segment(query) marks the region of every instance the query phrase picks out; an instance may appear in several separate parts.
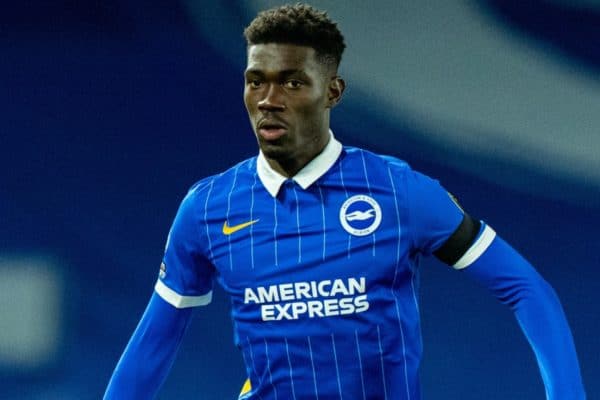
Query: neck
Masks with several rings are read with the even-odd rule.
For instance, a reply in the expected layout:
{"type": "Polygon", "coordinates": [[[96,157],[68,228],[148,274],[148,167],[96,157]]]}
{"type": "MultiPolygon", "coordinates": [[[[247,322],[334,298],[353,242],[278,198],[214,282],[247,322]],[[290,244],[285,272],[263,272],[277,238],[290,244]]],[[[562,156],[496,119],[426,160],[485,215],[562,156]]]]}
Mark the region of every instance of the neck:
{"type": "Polygon", "coordinates": [[[271,168],[276,171],[280,174],[288,178],[290,178],[297,174],[310,160],[304,162],[296,159],[284,160],[278,160],[267,158],[266,159],[271,168]]]}

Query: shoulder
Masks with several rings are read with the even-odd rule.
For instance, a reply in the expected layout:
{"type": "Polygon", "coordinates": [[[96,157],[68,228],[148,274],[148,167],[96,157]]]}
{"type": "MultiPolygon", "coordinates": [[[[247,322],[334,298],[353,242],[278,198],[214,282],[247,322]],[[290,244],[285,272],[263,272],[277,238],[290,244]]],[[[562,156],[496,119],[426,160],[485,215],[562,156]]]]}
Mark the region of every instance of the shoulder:
{"type": "Polygon", "coordinates": [[[204,199],[208,196],[212,196],[215,194],[231,190],[232,186],[244,181],[255,178],[256,172],[256,156],[242,161],[234,165],[220,173],[205,177],[194,183],[189,189],[183,201],[198,201],[204,199]]]}
{"type": "Polygon", "coordinates": [[[378,164],[382,166],[388,165],[400,169],[410,168],[407,162],[396,157],[378,153],[361,148],[350,146],[344,146],[343,150],[346,158],[351,161],[356,162],[363,162],[371,164],[378,164]]]}
{"type": "Polygon", "coordinates": [[[344,146],[344,161],[348,166],[363,165],[365,169],[373,170],[388,171],[397,177],[412,171],[410,165],[405,161],[399,158],[389,155],[381,154],[361,148],[349,146],[344,146]]]}

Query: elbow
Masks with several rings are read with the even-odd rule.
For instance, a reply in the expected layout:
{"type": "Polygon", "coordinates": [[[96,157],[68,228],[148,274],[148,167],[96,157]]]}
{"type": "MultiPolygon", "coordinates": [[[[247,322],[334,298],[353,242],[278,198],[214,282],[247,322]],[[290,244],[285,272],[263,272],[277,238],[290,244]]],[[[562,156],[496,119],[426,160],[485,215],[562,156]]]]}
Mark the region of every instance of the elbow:
{"type": "Polygon", "coordinates": [[[555,303],[558,301],[556,292],[550,284],[539,275],[536,274],[525,279],[519,279],[506,285],[500,287],[494,291],[498,299],[502,304],[507,305],[512,311],[517,311],[524,306],[529,306],[531,305],[541,307],[548,304],[555,303]]]}

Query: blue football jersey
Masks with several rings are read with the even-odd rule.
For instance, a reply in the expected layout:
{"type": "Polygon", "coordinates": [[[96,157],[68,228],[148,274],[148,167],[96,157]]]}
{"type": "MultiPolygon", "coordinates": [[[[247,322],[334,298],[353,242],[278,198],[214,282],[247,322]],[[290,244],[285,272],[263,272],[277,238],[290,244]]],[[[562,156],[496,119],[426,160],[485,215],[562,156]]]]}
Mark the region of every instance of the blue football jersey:
{"type": "MultiPolygon", "coordinates": [[[[160,296],[175,307],[191,307],[209,304],[215,280],[231,298],[235,343],[241,350],[249,379],[243,390],[243,398],[268,400],[311,399],[418,399],[420,395],[418,372],[422,351],[418,298],[419,258],[438,250],[459,226],[464,216],[463,212],[439,183],[413,170],[403,161],[352,147],[344,147],[332,136],[324,151],[289,180],[271,169],[262,154],[242,162],[221,174],[207,178],[194,185],[182,202],[171,229],[161,270],[155,289],[160,296]]],[[[493,233],[486,231],[484,237],[455,265],[463,267],[473,262],[489,243],[493,233]]]]}

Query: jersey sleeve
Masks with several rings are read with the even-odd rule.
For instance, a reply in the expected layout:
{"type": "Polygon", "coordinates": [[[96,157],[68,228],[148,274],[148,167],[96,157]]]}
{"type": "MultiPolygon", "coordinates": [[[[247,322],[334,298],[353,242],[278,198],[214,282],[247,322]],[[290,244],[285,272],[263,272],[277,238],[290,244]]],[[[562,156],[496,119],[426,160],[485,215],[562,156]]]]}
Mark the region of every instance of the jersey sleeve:
{"type": "Polygon", "coordinates": [[[501,303],[506,305],[512,310],[536,357],[546,391],[547,400],[572,399],[585,399],[586,397],[573,338],[565,315],[556,293],[549,283],[545,281],[529,262],[500,237],[495,236],[485,250],[462,272],[492,292],[501,303]]]}
{"type": "Polygon", "coordinates": [[[104,400],[134,399],[153,399],[164,381],[175,359],[178,349],[192,316],[192,310],[174,308],[154,293],[136,329],[120,359],[114,371],[104,395],[104,400]]]}
{"type": "Polygon", "coordinates": [[[183,200],[177,213],[169,233],[158,279],[155,286],[155,290],[158,295],[174,307],[179,308],[195,307],[209,304],[212,299],[214,269],[206,254],[206,242],[202,236],[200,227],[203,223],[200,215],[197,210],[201,191],[197,189],[192,189],[183,200]]]}
{"type": "Polygon", "coordinates": [[[407,169],[405,176],[408,200],[410,229],[412,233],[413,247],[425,255],[430,255],[440,248],[458,228],[464,218],[465,214],[454,198],[441,186],[439,182],[411,169],[407,169]]]}

